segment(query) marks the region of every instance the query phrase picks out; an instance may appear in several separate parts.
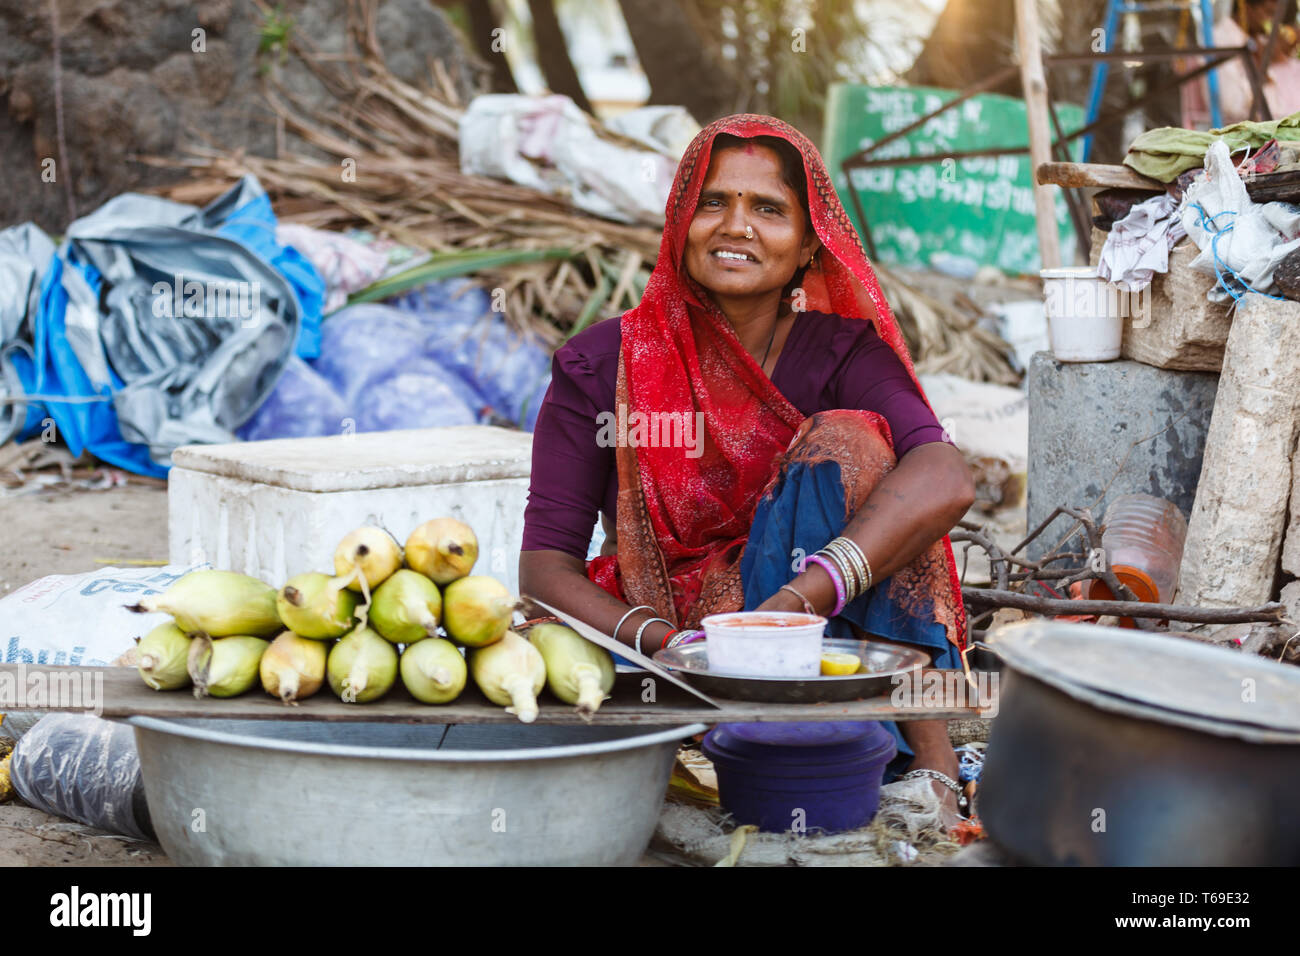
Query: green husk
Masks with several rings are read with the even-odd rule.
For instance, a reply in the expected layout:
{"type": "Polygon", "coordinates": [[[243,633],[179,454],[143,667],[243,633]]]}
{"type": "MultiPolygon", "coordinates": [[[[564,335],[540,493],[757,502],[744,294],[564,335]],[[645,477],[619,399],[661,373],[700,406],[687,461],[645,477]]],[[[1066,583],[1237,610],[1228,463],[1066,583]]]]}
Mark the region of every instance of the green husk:
{"type": "Polygon", "coordinates": [[[462,691],[467,681],[468,673],[467,665],[460,651],[447,640],[435,637],[418,641],[406,647],[400,658],[400,673],[404,685],[416,700],[430,704],[446,704],[456,699],[462,691]]]}
{"type": "Polygon", "coordinates": [[[137,638],[137,668],[146,685],[156,690],[176,690],[190,685],[191,679],[188,672],[188,658],[191,640],[175,623],[168,622],[157,626],[142,638],[137,638]]]}
{"type": "Polygon", "coordinates": [[[443,595],[443,625],[448,634],[457,642],[470,647],[483,647],[499,641],[508,630],[517,601],[501,583],[490,576],[474,575],[454,581],[445,588],[443,595]]]}
{"type": "Polygon", "coordinates": [[[327,663],[327,676],[331,689],[346,703],[366,703],[383,697],[397,680],[398,656],[395,646],[367,627],[359,626],[343,637],[330,651],[327,663]]]}
{"type": "Polygon", "coordinates": [[[188,672],[194,684],[195,697],[229,698],[242,694],[257,684],[261,657],[270,644],[265,640],[254,636],[237,635],[214,639],[203,633],[197,633],[191,641],[188,659],[188,672]]]}
{"type": "Polygon", "coordinates": [[[277,608],[275,589],[250,576],[234,572],[217,570],[200,570],[184,575],[161,594],[147,596],[127,608],[137,613],[163,612],[172,615],[177,627],[188,634],[202,632],[214,637],[241,635],[271,637],[283,629],[277,608]]]}
{"type": "Polygon", "coordinates": [[[412,644],[424,638],[436,636],[442,608],[442,597],[436,585],[425,576],[413,570],[403,569],[397,571],[377,588],[373,595],[368,614],[368,625],[393,644],[412,644]]]}
{"type": "Polygon", "coordinates": [[[614,686],[615,672],[613,658],[608,651],[584,639],[575,631],[559,624],[545,623],[530,628],[528,639],[541,653],[546,665],[547,685],[553,694],[563,702],[576,705],[578,713],[587,720],[596,712],[614,686]]]}
{"type": "Polygon", "coordinates": [[[322,573],[311,572],[293,576],[278,593],[276,604],[284,625],[300,636],[315,639],[329,639],[341,637],[355,626],[355,614],[358,603],[358,595],[347,588],[353,576],[331,577],[322,573]]]}

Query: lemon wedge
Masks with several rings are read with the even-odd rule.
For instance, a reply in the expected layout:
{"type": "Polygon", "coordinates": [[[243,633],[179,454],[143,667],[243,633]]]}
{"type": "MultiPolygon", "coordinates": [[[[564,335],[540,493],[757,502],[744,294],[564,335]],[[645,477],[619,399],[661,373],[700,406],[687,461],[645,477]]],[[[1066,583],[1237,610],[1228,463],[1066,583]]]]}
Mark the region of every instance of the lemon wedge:
{"type": "Polygon", "coordinates": [[[830,652],[821,655],[820,672],[822,676],[845,676],[857,673],[861,665],[861,660],[857,655],[848,653],[830,652]]]}

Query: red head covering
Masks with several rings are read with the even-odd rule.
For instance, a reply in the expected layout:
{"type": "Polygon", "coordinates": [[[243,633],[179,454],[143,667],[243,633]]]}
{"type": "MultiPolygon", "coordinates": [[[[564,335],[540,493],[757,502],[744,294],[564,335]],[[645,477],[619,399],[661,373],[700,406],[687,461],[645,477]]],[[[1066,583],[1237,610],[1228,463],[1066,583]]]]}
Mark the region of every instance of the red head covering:
{"type": "Polygon", "coordinates": [[[666,222],[658,258],[640,304],[622,315],[618,403],[643,413],[682,416],[692,424],[703,416],[702,450],[695,458],[679,447],[619,443],[618,567],[610,557],[594,561],[589,571],[594,581],[635,604],[650,604],[663,616],[686,624],[716,610],[734,610],[736,560],[747,536],[760,495],[773,473],[773,462],[788,446],[804,416],[777,390],[739,340],[727,318],[682,267],[688,232],[709,165],[714,138],[722,132],[741,137],[776,136],[792,144],[803,157],[811,222],[822,246],[801,280],[805,309],[870,320],[916,382],[906,345],[816,147],[796,129],[773,117],[742,113],[717,120],[700,131],[681,158],[666,208],[666,222]]]}

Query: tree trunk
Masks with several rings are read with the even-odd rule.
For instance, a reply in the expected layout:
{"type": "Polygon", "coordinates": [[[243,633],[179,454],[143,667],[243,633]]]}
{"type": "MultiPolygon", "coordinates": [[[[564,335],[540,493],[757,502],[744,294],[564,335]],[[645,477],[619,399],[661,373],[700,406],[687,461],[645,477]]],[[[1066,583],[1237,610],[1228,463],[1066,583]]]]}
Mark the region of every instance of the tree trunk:
{"type": "MultiPolygon", "coordinates": [[[[915,63],[904,78],[910,84],[963,90],[1012,63],[1012,39],[1015,34],[1014,0],[949,0],[915,63]]],[[[1020,82],[1012,77],[1007,83],[990,91],[1020,96],[1020,82]]]]}
{"type": "Polygon", "coordinates": [[[551,91],[569,96],[580,108],[589,113],[594,112],[582,88],[578,75],[568,52],[567,43],[555,12],[553,0],[528,0],[533,23],[534,39],[540,68],[551,91]]]}
{"type": "Polygon", "coordinates": [[[502,35],[492,33],[500,27],[492,4],[486,0],[477,0],[466,4],[470,25],[470,31],[475,50],[481,58],[491,69],[491,90],[495,93],[518,93],[518,88],[505,55],[502,51],[502,43],[497,41],[502,35]]]}
{"type": "Polygon", "coordinates": [[[721,62],[720,55],[707,40],[706,31],[691,19],[677,0],[620,0],[620,5],[640,63],[650,83],[652,104],[683,105],[702,124],[732,112],[738,99],[739,90],[735,77],[721,62]]]}

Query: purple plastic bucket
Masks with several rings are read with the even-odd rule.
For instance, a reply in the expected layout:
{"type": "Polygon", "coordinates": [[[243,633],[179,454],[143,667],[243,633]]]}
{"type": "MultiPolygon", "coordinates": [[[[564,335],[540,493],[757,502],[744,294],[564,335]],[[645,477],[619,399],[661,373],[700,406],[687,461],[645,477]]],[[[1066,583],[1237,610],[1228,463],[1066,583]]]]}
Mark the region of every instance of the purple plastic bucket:
{"type": "Polygon", "coordinates": [[[707,734],[701,748],[715,765],[721,805],[741,824],[756,824],[763,832],[786,832],[797,820],[806,831],[838,832],[863,827],[873,819],[879,806],[879,792],[884,769],[896,752],[895,739],[879,722],[797,722],[721,724],[707,734]]]}

